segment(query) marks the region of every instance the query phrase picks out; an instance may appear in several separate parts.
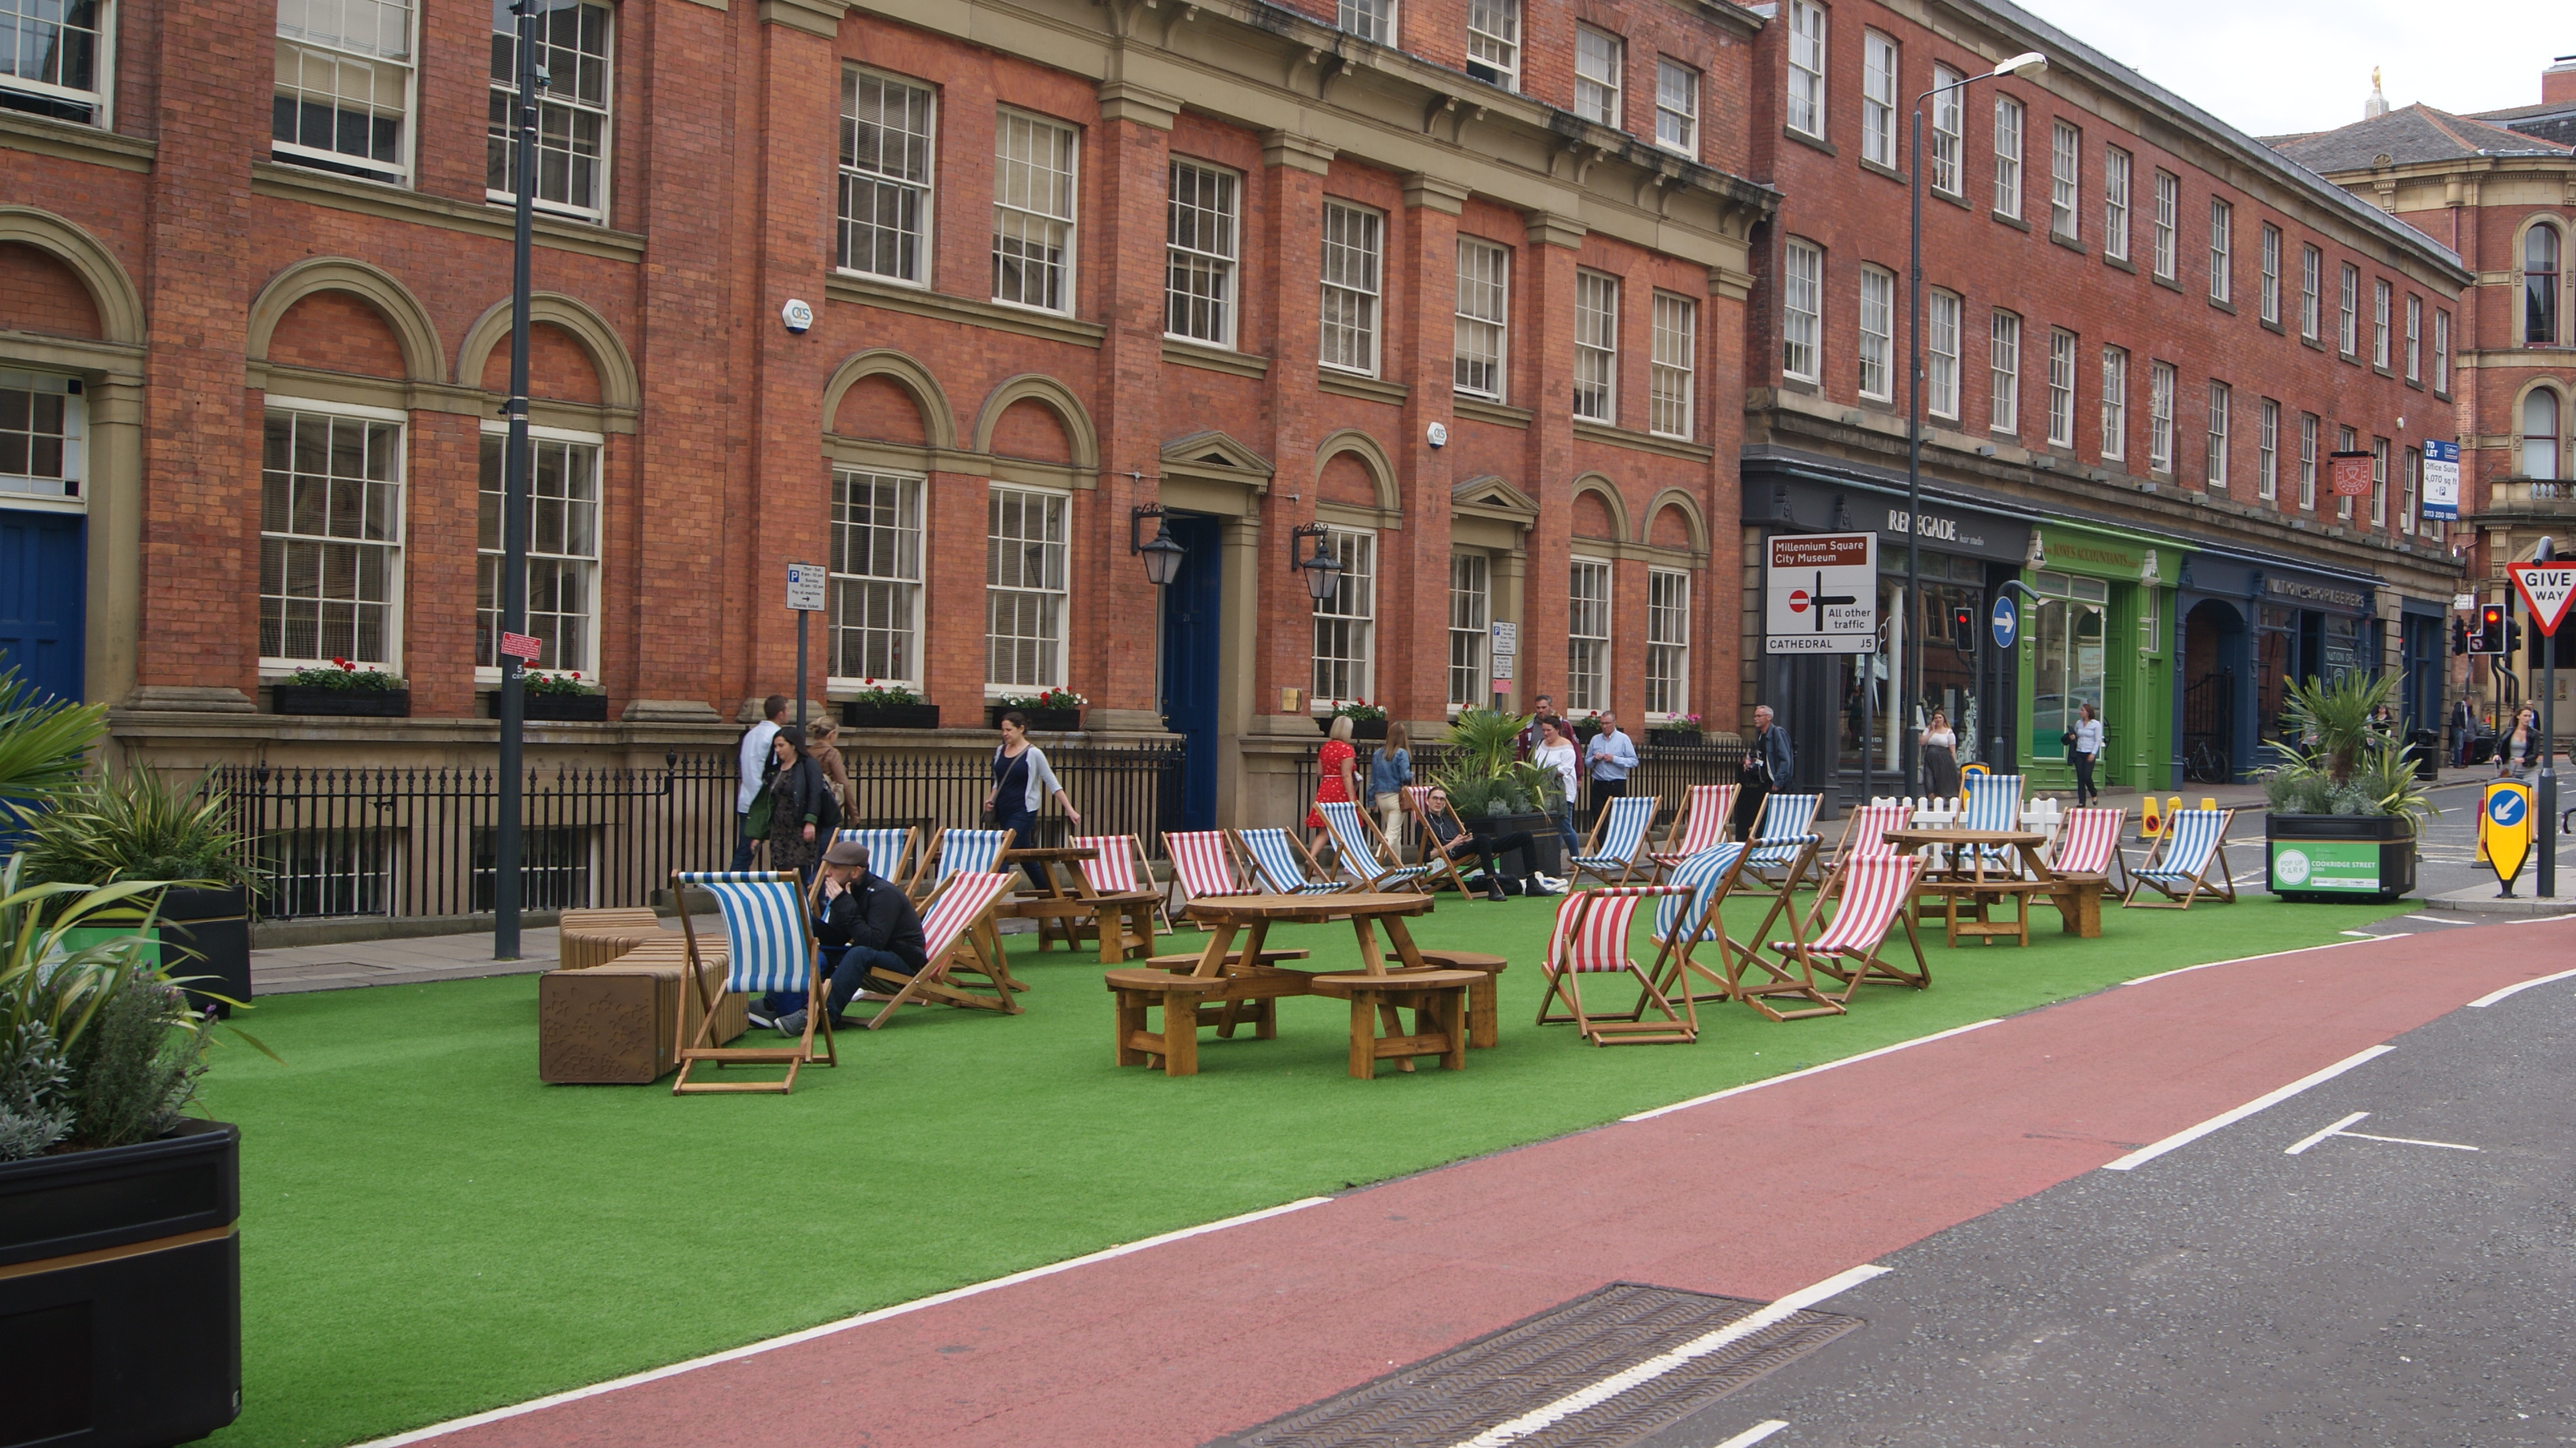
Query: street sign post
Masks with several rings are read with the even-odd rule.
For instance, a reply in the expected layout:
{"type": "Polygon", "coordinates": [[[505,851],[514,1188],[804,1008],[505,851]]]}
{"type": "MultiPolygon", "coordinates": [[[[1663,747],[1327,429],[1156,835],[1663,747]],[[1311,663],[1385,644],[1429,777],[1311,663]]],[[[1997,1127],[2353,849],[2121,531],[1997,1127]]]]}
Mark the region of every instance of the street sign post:
{"type": "Polygon", "coordinates": [[[1873,652],[1877,636],[1876,535],[1869,533],[1776,536],[1771,537],[1766,574],[1765,651],[1772,654],[1873,652]]]}
{"type": "Polygon", "coordinates": [[[2018,606],[2009,594],[1996,598],[1991,617],[1991,631],[1997,647],[2003,650],[2011,650],[2017,641],[2019,625],[2018,606]]]}
{"type": "Polygon", "coordinates": [[[797,613],[797,672],[796,723],[801,733],[807,722],[808,622],[812,614],[826,610],[827,570],[820,564],[791,562],[787,566],[787,607],[797,613]]]}
{"type": "Polygon", "coordinates": [[[2529,853],[2536,821],[2531,787],[2517,781],[2499,781],[2489,785],[2482,800],[2479,827],[2480,850],[2497,875],[2501,888],[2499,898],[2513,898],[2513,885],[2529,853]]]}
{"type": "Polygon", "coordinates": [[[2512,579],[2542,637],[2542,751],[2536,802],[2540,840],[2537,892],[2542,898],[2554,898],[2558,798],[2555,768],[2555,634],[2567,614],[2571,596],[2576,596],[2576,563],[2559,563],[2554,556],[2554,540],[2545,536],[2537,543],[2534,562],[2511,565],[2512,579]]]}

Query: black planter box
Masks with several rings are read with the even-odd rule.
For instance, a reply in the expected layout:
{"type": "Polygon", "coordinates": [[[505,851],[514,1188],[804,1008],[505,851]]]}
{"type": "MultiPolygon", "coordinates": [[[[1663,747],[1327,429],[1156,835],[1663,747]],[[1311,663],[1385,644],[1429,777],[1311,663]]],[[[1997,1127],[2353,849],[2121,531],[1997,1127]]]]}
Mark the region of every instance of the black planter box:
{"type": "MultiPolygon", "coordinates": [[[[605,722],[607,718],[607,697],[604,692],[573,694],[522,692],[524,720],[547,722],[605,722]]],[[[499,718],[501,711],[501,693],[488,694],[490,717],[499,718]]]]}
{"type": "Polygon", "coordinates": [[[238,1133],[228,1124],[191,1121],[153,1143],[0,1163],[0,1267],[16,1271],[0,1278],[0,1356],[10,1383],[0,1398],[0,1428],[11,1443],[66,1442],[89,1448],[155,1448],[198,1438],[234,1421],[240,1409],[238,1133]],[[94,1258],[125,1247],[143,1250],[94,1258]]]}
{"type": "Polygon", "coordinates": [[[351,716],[356,717],[410,717],[410,693],[408,689],[390,690],[366,689],[320,689],[279,684],[272,691],[272,710],[279,714],[351,716]]]}
{"type": "Polygon", "coordinates": [[[926,730],[939,728],[940,706],[933,704],[892,705],[882,704],[864,705],[853,701],[842,704],[842,725],[852,729],[887,729],[926,730]]]}
{"type": "MultiPolygon", "coordinates": [[[[1352,719],[1352,735],[1355,740],[1383,741],[1387,736],[1389,721],[1383,718],[1372,720],[1352,719]]],[[[1315,721],[1320,732],[1329,734],[1336,715],[1317,716],[1315,721]]]]}
{"type": "Polygon", "coordinates": [[[2416,888],[2416,842],[2409,822],[2400,817],[2275,813],[2266,815],[2266,880],[2269,891],[2284,900],[2322,902],[2393,901],[2416,888]]]}
{"type": "MultiPolygon", "coordinates": [[[[1533,859],[1529,862],[1532,868],[1548,875],[1560,877],[1564,875],[1562,837],[1553,818],[1541,813],[1466,818],[1464,822],[1472,836],[1482,839],[1524,831],[1531,835],[1533,859]]],[[[1497,858],[1497,866],[1507,872],[1511,869],[1509,856],[1497,858]]]]}
{"type": "Polygon", "coordinates": [[[233,1007],[217,996],[248,1003],[252,989],[247,928],[247,892],[241,889],[200,889],[174,888],[164,893],[160,917],[160,936],[166,947],[161,962],[173,975],[203,977],[186,987],[192,1003],[200,1009],[211,1007],[220,1016],[230,1016],[233,1007]]]}
{"type": "MultiPolygon", "coordinates": [[[[1081,708],[1067,709],[1032,709],[1022,710],[1028,720],[1028,729],[1032,731],[1067,732],[1079,730],[1081,726],[1082,712],[1081,708]]],[[[987,728],[998,728],[1001,716],[1010,711],[998,705],[989,705],[987,709],[987,728]]]]}
{"type": "Polygon", "coordinates": [[[1693,729],[1671,728],[1654,728],[1647,731],[1647,741],[1657,744],[1686,747],[1697,747],[1705,744],[1705,736],[1701,731],[1693,729]]]}

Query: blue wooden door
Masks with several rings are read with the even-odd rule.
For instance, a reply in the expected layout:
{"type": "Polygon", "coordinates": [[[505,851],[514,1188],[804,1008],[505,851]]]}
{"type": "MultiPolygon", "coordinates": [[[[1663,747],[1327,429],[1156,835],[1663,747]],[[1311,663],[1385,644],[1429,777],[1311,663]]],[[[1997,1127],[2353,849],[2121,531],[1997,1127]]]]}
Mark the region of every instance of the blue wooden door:
{"type": "Polygon", "coordinates": [[[1218,752],[1219,654],[1222,566],[1221,529],[1217,519],[1176,513],[1166,519],[1173,538],[1187,550],[1179,575],[1166,589],[1163,604],[1161,709],[1170,730],[1185,737],[1186,757],[1181,819],[1186,829],[1209,829],[1215,825],[1218,752]]]}
{"type": "Polygon", "coordinates": [[[85,569],[84,519],[77,515],[0,509],[0,669],[14,668],[35,687],[38,698],[54,697],[79,701],[83,692],[85,569]]]}

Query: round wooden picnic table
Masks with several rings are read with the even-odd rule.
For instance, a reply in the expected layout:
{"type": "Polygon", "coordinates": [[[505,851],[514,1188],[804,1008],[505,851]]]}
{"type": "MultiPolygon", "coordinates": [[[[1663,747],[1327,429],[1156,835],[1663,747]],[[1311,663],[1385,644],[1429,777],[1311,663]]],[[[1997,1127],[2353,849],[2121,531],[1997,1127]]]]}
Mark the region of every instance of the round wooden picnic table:
{"type": "Polygon", "coordinates": [[[1345,918],[1352,922],[1365,971],[1375,976],[1388,973],[1373,928],[1380,921],[1404,969],[1427,968],[1402,919],[1431,911],[1432,896],[1409,893],[1346,892],[1333,894],[1212,897],[1192,901],[1185,909],[1187,918],[1210,928],[1210,939],[1193,974],[1204,977],[1224,973],[1230,963],[1241,969],[1257,969],[1263,939],[1273,923],[1321,923],[1345,918]],[[1249,929],[1243,950],[1229,963],[1228,950],[1237,931],[1249,929]]]}
{"type": "Polygon", "coordinates": [[[2056,893],[2056,876],[2039,854],[2049,836],[2038,831],[1911,827],[1884,831],[1883,840],[1901,849],[1940,848],[1948,853],[1949,865],[1942,875],[1926,874],[1919,888],[1944,897],[1947,942],[1954,947],[1962,934],[1974,938],[2010,936],[2027,946],[2029,900],[2032,895],[2056,893]],[[2027,874],[1989,876],[1987,870],[1994,848],[2017,848],[2027,874]],[[2016,918],[2008,922],[1987,920],[1988,906],[2009,898],[2018,901],[2016,918]],[[1958,905],[1965,898],[1975,912],[1973,920],[1961,921],[1958,905]],[[1969,864],[1963,869],[1959,863],[1963,851],[1969,864]]]}
{"type": "Polygon", "coordinates": [[[1132,945],[1142,954],[1151,951],[1153,905],[1161,898],[1154,891],[1096,892],[1078,867],[1063,871],[1071,890],[1059,883],[1059,867],[1074,867],[1100,857],[1097,848],[1084,846],[1031,847],[1006,849],[996,859],[996,869],[1006,873],[1011,866],[1035,861],[1046,881],[1044,893],[1017,897],[1001,906],[1002,914],[1039,920],[1039,950],[1047,948],[1051,924],[1071,949],[1078,943],[1079,923],[1088,917],[1099,941],[1099,959],[1104,966],[1124,963],[1132,945]]]}

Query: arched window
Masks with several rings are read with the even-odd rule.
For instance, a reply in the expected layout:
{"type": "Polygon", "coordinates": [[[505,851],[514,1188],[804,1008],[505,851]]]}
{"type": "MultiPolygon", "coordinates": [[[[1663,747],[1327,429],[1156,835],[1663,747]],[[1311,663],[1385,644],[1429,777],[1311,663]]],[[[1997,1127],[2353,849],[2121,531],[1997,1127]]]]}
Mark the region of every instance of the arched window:
{"type": "Polygon", "coordinates": [[[2523,407],[2522,473],[2527,478],[2544,480],[2558,478],[2560,407],[2556,394],[2544,388],[2534,388],[2526,397],[2523,407]]]}
{"type": "Polygon", "coordinates": [[[2558,292],[2560,261],[2560,237],[2555,228],[2540,223],[2527,230],[2524,252],[2525,345],[2555,345],[2558,340],[2558,292]]]}

